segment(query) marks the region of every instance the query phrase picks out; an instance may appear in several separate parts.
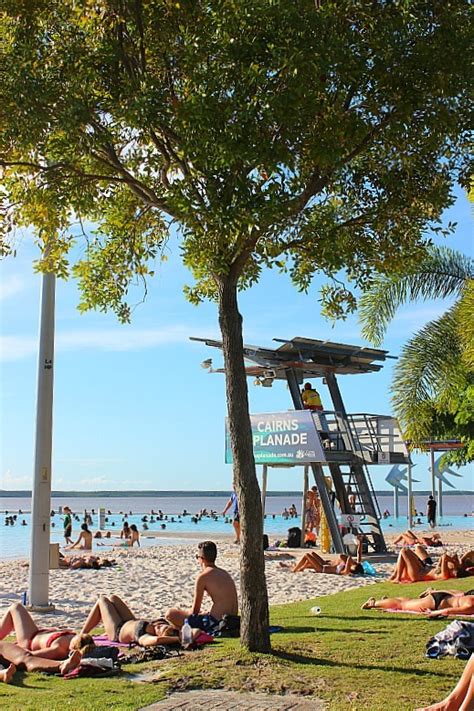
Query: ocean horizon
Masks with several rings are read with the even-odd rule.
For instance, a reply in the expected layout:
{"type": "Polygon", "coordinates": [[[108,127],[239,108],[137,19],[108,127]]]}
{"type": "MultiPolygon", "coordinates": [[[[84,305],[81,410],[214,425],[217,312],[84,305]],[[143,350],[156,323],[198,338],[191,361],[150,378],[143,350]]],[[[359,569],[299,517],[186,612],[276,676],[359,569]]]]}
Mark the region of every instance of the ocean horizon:
{"type": "MultiPolygon", "coordinates": [[[[174,498],[201,497],[219,497],[228,495],[232,489],[216,490],[126,490],[51,490],[51,498],[70,497],[85,497],[89,498],[114,497],[157,497],[174,498]]],[[[0,497],[9,498],[31,497],[32,490],[12,490],[0,489],[0,497]]],[[[277,497],[298,496],[302,495],[302,489],[296,490],[267,490],[267,496],[277,497]]],[[[474,490],[443,490],[443,497],[447,496],[474,495],[474,490]]],[[[384,490],[375,490],[376,496],[393,496],[393,488],[384,490]]],[[[413,490],[413,495],[420,496],[427,496],[432,493],[430,488],[421,490],[413,490]]],[[[405,494],[400,492],[402,498],[405,494]]]]}

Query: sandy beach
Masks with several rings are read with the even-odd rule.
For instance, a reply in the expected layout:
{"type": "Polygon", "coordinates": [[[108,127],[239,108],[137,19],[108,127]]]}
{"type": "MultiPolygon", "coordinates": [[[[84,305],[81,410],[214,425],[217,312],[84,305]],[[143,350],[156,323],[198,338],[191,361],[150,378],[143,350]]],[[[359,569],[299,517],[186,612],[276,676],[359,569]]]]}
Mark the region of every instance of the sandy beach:
{"type": "MultiPolygon", "coordinates": [[[[198,571],[195,555],[195,544],[188,542],[182,544],[153,546],[141,549],[107,548],[98,555],[116,559],[116,567],[94,570],[50,570],[50,598],[56,607],[55,613],[41,615],[41,624],[77,627],[81,624],[99,593],[116,593],[123,597],[138,616],[157,616],[173,605],[189,607],[192,601],[194,579],[198,571]]],[[[306,571],[294,574],[280,566],[280,561],[295,563],[304,551],[280,550],[266,553],[266,574],[270,605],[303,600],[372,584],[387,578],[392,569],[395,558],[389,556],[374,564],[379,574],[375,577],[336,576],[306,571]]],[[[28,568],[25,560],[0,561],[0,614],[13,602],[20,601],[28,585],[28,568]]],[[[435,556],[446,550],[463,552],[474,547],[474,531],[442,530],[442,538],[445,546],[430,550],[435,556]]],[[[219,550],[217,563],[232,574],[239,589],[239,549],[228,538],[220,537],[217,541],[219,550]]],[[[393,535],[386,536],[389,547],[393,552],[393,535]]]]}

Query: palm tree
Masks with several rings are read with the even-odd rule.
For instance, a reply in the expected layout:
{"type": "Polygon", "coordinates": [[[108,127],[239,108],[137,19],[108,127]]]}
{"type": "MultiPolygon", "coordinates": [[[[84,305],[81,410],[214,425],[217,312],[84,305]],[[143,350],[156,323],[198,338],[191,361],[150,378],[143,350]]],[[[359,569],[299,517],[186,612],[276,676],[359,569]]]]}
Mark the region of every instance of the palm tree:
{"type": "Polygon", "coordinates": [[[395,369],[391,388],[394,408],[406,438],[419,447],[423,440],[437,438],[459,438],[466,445],[451,458],[459,463],[474,460],[474,260],[460,253],[444,247],[431,247],[424,257],[412,271],[388,277],[379,275],[359,300],[359,312],[363,335],[376,346],[381,344],[388,325],[399,306],[409,301],[453,297],[457,300],[439,319],[429,322],[405,344],[395,369]]]}

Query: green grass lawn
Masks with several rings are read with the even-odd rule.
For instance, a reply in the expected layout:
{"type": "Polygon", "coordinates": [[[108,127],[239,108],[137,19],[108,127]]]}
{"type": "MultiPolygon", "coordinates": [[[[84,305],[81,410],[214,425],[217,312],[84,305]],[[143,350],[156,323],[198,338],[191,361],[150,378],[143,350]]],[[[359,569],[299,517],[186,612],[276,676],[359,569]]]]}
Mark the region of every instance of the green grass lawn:
{"type": "MultiPolygon", "coordinates": [[[[124,667],[123,676],[114,678],[65,680],[40,674],[17,674],[14,685],[0,685],[0,709],[60,711],[70,708],[76,711],[101,711],[105,709],[136,709],[161,699],[172,689],[221,688],[282,694],[286,692],[314,695],[327,700],[330,710],[361,709],[392,711],[411,710],[420,705],[439,700],[454,686],[464,667],[464,662],[451,658],[431,660],[424,656],[426,641],[450,621],[429,620],[418,616],[359,610],[360,606],[369,596],[394,595],[417,596],[427,584],[396,586],[388,582],[316,599],[323,611],[320,617],[311,617],[309,610],[316,600],[272,607],[271,623],[284,626],[284,631],[272,636],[273,653],[269,655],[250,654],[241,649],[237,640],[224,640],[178,659],[124,667]],[[151,683],[135,683],[127,675],[145,670],[156,671],[156,680],[151,683]]],[[[450,581],[450,587],[465,590],[472,588],[472,579],[450,581]]],[[[447,587],[437,583],[436,588],[447,587]]]]}

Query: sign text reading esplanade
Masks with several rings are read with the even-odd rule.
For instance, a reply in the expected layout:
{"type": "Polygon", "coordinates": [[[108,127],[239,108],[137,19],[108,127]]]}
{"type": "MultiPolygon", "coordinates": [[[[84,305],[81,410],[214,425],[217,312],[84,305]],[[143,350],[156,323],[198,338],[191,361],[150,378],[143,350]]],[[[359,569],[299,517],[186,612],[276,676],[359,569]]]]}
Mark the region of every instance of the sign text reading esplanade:
{"type": "Polygon", "coordinates": [[[265,447],[277,445],[302,445],[307,446],[308,442],[308,432],[300,430],[298,420],[293,418],[292,420],[284,419],[285,420],[276,419],[272,421],[257,421],[257,433],[253,433],[253,441],[254,447],[257,446],[265,447]]]}
{"type": "MultiPolygon", "coordinates": [[[[311,412],[307,411],[289,411],[291,412],[250,415],[252,429],[254,458],[256,463],[267,464],[302,464],[310,462],[326,462],[325,454],[311,412]]],[[[230,438],[226,420],[226,463],[232,463],[232,452],[230,444],[230,438]]]]}

